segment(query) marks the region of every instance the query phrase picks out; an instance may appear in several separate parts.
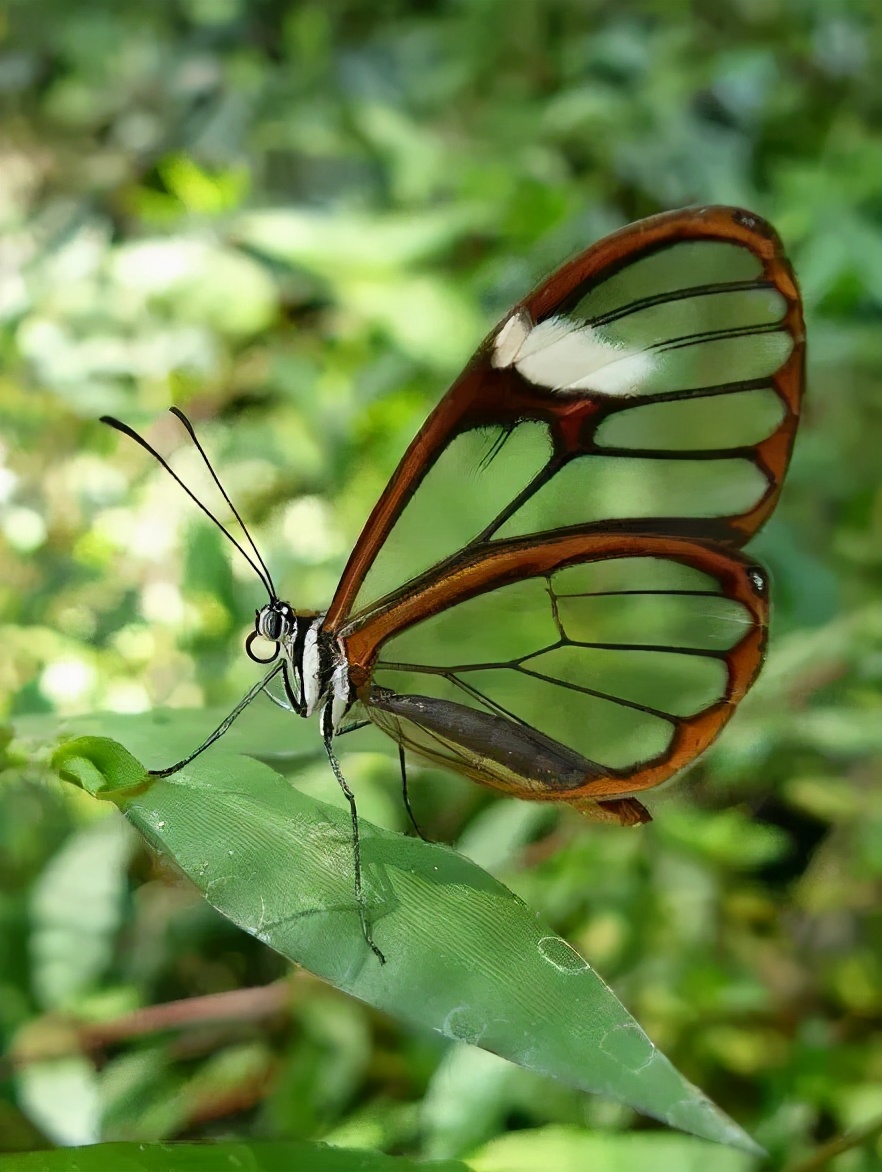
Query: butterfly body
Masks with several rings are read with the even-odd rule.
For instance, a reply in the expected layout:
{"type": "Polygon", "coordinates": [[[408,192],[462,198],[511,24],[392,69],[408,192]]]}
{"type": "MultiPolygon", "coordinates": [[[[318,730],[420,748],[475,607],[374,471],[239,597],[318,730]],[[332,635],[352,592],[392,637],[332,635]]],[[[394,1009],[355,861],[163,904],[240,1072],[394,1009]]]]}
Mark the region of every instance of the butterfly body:
{"type": "Polygon", "coordinates": [[[260,663],[279,662],[289,709],[306,719],[326,709],[332,730],[336,733],[356,698],[350,678],[345,651],[339,639],[324,628],[325,615],[312,612],[298,612],[288,603],[274,598],[256,613],[254,630],[246,641],[246,650],[251,658],[260,663]],[[254,649],[257,638],[269,642],[273,648],[268,656],[260,656],[254,649]]]}

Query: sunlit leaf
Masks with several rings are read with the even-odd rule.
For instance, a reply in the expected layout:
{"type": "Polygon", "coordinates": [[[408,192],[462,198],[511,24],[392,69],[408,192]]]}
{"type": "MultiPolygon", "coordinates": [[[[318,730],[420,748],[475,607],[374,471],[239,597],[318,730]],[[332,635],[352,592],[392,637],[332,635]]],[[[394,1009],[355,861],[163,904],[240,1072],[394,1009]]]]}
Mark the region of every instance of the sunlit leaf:
{"type": "Polygon", "coordinates": [[[501,1136],[489,1143],[468,1161],[474,1172],[532,1172],[540,1168],[552,1168],[557,1172],[643,1172],[650,1168],[655,1172],[703,1172],[710,1167],[716,1172],[749,1172],[756,1167],[755,1160],[744,1154],[712,1148],[700,1141],[679,1136],[650,1134],[605,1135],[558,1127],[548,1127],[534,1130],[524,1130],[501,1136]]]}

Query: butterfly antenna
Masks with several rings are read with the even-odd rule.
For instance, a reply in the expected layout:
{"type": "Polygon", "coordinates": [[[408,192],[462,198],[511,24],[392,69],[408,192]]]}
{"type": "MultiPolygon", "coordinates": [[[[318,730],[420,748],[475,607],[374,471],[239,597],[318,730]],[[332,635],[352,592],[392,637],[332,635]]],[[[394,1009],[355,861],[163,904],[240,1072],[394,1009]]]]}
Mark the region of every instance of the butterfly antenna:
{"type": "Polygon", "coordinates": [[[174,406],[169,409],[184,426],[224,499],[237,519],[250,546],[263,569],[271,590],[271,597],[276,598],[277,596],[270,572],[247,528],[239,512],[223,486],[197,436],[191,423],[181,410],[174,406]]]}
{"type": "Polygon", "coordinates": [[[169,464],[149,442],[126,424],[114,417],[105,415],[101,417],[100,421],[129,437],[151,455],[177,483],[198,507],[221,531],[240,552],[254,570],[272,599],[277,598],[271,578],[260,557],[258,566],[246,550],[207,507],[184,482],[169,464]]]}

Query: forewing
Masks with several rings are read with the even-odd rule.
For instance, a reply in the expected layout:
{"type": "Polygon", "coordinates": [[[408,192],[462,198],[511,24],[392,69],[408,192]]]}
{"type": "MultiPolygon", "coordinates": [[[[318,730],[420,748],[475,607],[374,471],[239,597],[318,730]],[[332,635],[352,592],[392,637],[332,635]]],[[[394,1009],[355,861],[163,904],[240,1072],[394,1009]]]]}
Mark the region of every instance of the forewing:
{"type": "Polygon", "coordinates": [[[798,289],[775,232],[767,223],[741,210],[715,207],[668,213],[630,226],[592,247],[561,269],[513,309],[487,339],[414,440],[364,528],[328,612],[326,627],[351,630],[411,583],[452,572],[462,553],[489,551],[503,541],[565,530],[635,532],[690,536],[739,548],[764,521],[776,503],[792,445],[803,383],[804,333],[798,289]]]}
{"type": "Polygon", "coordinates": [[[408,749],[492,787],[527,799],[564,801],[620,821],[639,821],[640,804],[621,800],[665,780],[688,764],[712,742],[758,673],[768,621],[765,574],[741,554],[719,546],[650,536],[570,535],[532,545],[508,542],[462,566],[455,580],[415,590],[346,639],[352,676],[370,719],[408,749]]]}

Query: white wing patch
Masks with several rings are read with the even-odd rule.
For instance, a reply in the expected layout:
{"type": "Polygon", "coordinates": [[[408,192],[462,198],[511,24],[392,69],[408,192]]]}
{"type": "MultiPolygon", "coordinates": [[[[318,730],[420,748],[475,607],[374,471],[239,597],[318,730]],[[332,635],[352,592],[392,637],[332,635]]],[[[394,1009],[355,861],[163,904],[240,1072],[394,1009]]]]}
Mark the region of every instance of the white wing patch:
{"type": "Polygon", "coordinates": [[[519,308],[507,320],[500,329],[495,339],[493,353],[491,360],[492,365],[497,368],[506,368],[511,366],[516,359],[534,327],[528,311],[519,308]]]}
{"type": "Polygon", "coordinates": [[[656,367],[656,359],[646,351],[632,349],[611,341],[590,325],[582,325],[570,318],[553,316],[534,326],[526,310],[520,308],[503,325],[496,336],[491,362],[495,368],[515,367],[524,378],[533,384],[560,394],[588,391],[615,396],[625,396],[640,393],[641,386],[656,367]]]}

